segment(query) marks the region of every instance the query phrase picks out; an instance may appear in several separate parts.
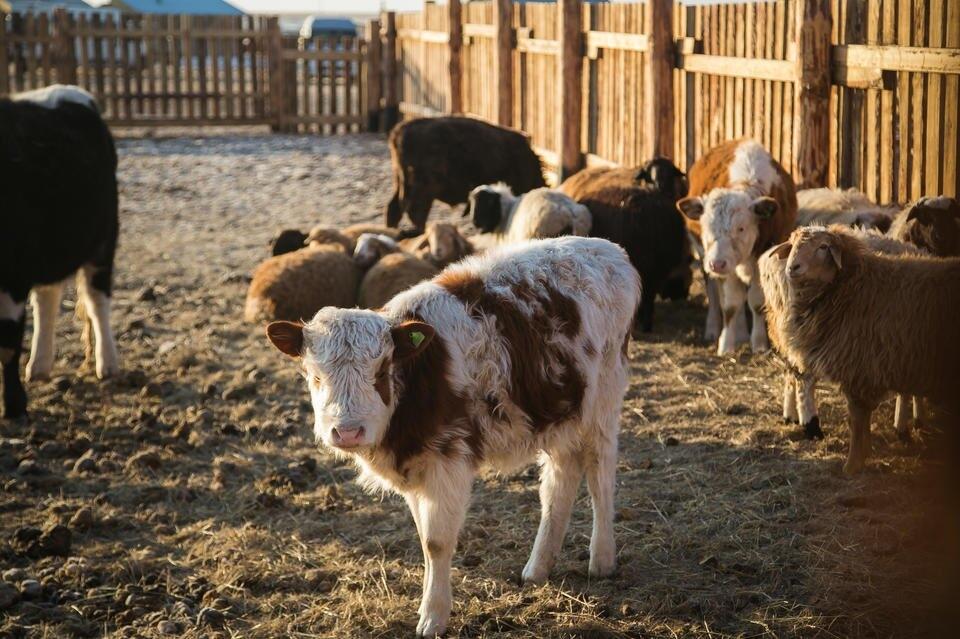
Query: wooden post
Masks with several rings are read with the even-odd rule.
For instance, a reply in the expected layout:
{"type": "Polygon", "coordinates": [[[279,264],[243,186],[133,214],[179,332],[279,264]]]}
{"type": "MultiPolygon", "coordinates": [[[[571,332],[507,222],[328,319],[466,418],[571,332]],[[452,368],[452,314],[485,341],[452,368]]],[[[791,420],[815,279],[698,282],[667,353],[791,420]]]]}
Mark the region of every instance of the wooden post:
{"type": "Polygon", "coordinates": [[[496,51],[495,55],[494,72],[497,96],[497,124],[508,127],[512,125],[513,95],[513,70],[512,53],[514,46],[514,33],[512,27],[512,0],[494,0],[493,7],[496,51]]]}
{"type": "Polygon", "coordinates": [[[648,43],[643,103],[644,111],[643,129],[647,155],[672,157],[674,153],[674,105],[673,72],[675,57],[673,34],[673,0],[647,0],[645,6],[648,43]]]}
{"type": "Polygon", "coordinates": [[[560,91],[560,136],[559,177],[560,181],[576,173],[582,167],[581,140],[582,76],[583,59],[582,4],[581,0],[559,0],[559,21],[558,30],[560,37],[559,87],[560,91]]]}
{"type": "Polygon", "coordinates": [[[366,56],[367,73],[366,110],[367,116],[366,131],[380,131],[381,97],[381,72],[382,50],[380,36],[380,20],[370,20],[367,25],[366,34],[367,45],[366,56]]]}
{"type": "Polygon", "coordinates": [[[449,112],[453,114],[463,114],[463,72],[462,51],[463,41],[462,8],[460,0],[448,0],[449,63],[450,87],[450,95],[449,112]]]}
{"type": "MultiPolygon", "coordinates": [[[[271,107],[270,118],[272,122],[271,127],[272,131],[277,132],[282,130],[285,111],[285,82],[282,57],[283,47],[282,34],[280,30],[277,17],[271,17],[267,19],[269,68],[270,103],[271,107]]],[[[205,60],[201,59],[200,64],[205,64],[205,60]]]]}
{"type": "MultiPolygon", "coordinates": [[[[77,80],[76,65],[76,54],[71,26],[71,19],[65,8],[59,7],[54,10],[54,38],[55,63],[57,70],[57,82],[64,84],[76,84],[77,80]]],[[[97,96],[101,101],[103,96],[97,96]]]]}
{"type": "Polygon", "coordinates": [[[383,121],[383,130],[389,132],[399,120],[399,107],[397,87],[397,51],[396,40],[397,36],[395,12],[386,12],[385,29],[384,63],[383,67],[384,73],[383,90],[384,98],[383,121]]]}
{"type": "Polygon", "coordinates": [[[797,188],[826,187],[829,166],[830,130],[831,17],[830,0],[798,0],[797,5],[796,81],[793,125],[796,136],[796,178],[797,188]]]}
{"type": "Polygon", "coordinates": [[[7,49],[8,45],[6,36],[7,32],[6,23],[7,25],[7,15],[0,10],[0,94],[5,96],[10,93],[9,63],[7,49]]]}

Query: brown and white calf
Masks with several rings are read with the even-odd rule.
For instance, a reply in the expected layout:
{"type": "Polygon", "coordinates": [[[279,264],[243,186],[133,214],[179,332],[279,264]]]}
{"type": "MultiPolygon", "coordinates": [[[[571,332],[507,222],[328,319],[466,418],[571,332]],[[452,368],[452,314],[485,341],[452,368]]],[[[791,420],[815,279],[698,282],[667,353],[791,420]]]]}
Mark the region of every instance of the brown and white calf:
{"type": "Polygon", "coordinates": [[[617,564],[613,530],[613,501],[620,411],[628,379],[626,347],[641,292],[639,277],[622,249],[607,241],[593,238],[567,237],[514,244],[457,263],[433,279],[396,296],[381,311],[324,308],[306,325],[279,321],[268,326],[267,335],[278,349],[297,360],[308,385],[315,410],[315,438],[357,463],[366,486],[399,492],[409,504],[420,538],[425,560],[424,590],[417,633],[427,637],[444,632],[451,609],[450,565],[478,469],[486,465],[504,471],[538,458],[541,466],[541,522],[531,555],[521,575],[526,582],[545,581],[559,553],[581,477],[585,472],[594,509],[589,572],[596,577],[609,575],[617,564]]]}
{"type": "Polygon", "coordinates": [[[736,348],[738,319],[743,320],[741,311],[745,301],[749,302],[753,320],[750,342],[754,352],[766,351],[769,345],[763,313],[763,294],[759,280],[757,260],[765,250],[786,240],[795,225],[797,210],[796,190],[792,178],[761,144],[753,140],[746,139],[727,142],[711,149],[692,166],[688,174],[690,195],[677,201],[677,207],[688,219],[688,228],[698,241],[707,286],[708,314],[705,335],[711,341],[719,337],[718,354],[732,353],[736,348]]]}

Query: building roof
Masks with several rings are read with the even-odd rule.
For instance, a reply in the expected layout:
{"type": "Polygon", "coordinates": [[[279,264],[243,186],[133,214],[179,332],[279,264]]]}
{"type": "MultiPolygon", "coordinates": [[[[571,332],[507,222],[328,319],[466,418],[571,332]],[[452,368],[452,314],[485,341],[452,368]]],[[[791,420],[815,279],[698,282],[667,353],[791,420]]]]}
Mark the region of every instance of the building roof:
{"type": "Polygon", "coordinates": [[[22,13],[26,13],[31,12],[36,14],[43,13],[52,13],[54,9],[60,8],[64,8],[71,12],[77,12],[87,14],[101,11],[101,8],[93,6],[81,0],[0,0],[0,6],[4,11],[22,13]]]}
{"type": "Polygon", "coordinates": [[[235,16],[244,15],[243,11],[223,0],[112,0],[110,6],[129,12],[148,14],[175,14],[198,15],[231,15],[235,16]]]}

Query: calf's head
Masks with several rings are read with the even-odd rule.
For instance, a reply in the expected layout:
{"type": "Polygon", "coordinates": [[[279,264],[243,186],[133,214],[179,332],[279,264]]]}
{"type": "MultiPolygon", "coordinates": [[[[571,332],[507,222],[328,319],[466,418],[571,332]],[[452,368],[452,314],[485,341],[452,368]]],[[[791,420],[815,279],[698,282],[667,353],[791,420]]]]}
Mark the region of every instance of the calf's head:
{"type": "Polygon", "coordinates": [[[928,251],[932,254],[941,257],[960,256],[960,201],[950,197],[923,197],[911,206],[900,234],[900,238],[928,251]]]}
{"type": "Polygon", "coordinates": [[[502,221],[502,193],[490,185],[485,185],[476,188],[470,193],[464,215],[470,215],[473,225],[482,232],[491,232],[496,230],[502,221]]]}
{"type": "Polygon", "coordinates": [[[700,221],[702,242],[704,247],[704,266],[708,273],[717,277],[725,277],[733,272],[737,265],[744,263],[750,258],[759,234],[760,221],[774,216],[780,207],[775,199],[765,196],[755,198],[742,191],[727,189],[715,189],[705,196],[681,198],[677,203],[677,208],[688,218],[700,221]]]}
{"type": "Polygon", "coordinates": [[[434,330],[429,324],[414,320],[392,323],[376,312],[363,310],[325,307],[307,324],[288,322],[273,322],[267,326],[267,337],[281,352],[297,360],[308,386],[315,415],[314,431],[316,439],[338,451],[349,451],[377,446],[383,439],[398,403],[399,384],[395,370],[398,365],[420,354],[434,338],[434,330]]]}

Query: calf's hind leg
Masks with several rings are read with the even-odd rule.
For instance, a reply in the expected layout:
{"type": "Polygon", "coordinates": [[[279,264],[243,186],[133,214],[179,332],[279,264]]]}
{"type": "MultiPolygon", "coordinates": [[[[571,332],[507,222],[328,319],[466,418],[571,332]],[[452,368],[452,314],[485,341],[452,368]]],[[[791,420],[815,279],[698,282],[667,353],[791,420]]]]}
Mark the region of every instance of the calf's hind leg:
{"type": "Polygon", "coordinates": [[[63,288],[63,282],[36,287],[31,291],[31,301],[33,309],[33,335],[31,345],[31,351],[26,370],[26,380],[37,380],[49,378],[52,369],[55,356],[55,337],[56,321],[59,310],[63,288]]]}
{"type": "MultiPolygon", "coordinates": [[[[596,436],[584,452],[583,462],[586,470],[587,481],[593,509],[593,526],[590,545],[589,575],[593,577],[604,577],[613,573],[616,568],[616,547],[613,528],[614,512],[615,479],[618,451],[619,414],[621,410],[623,386],[619,386],[619,401],[600,414],[596,427],[596,436]]],[[[601,379],[601,384],[609,381],[601,379]]]]}
{"type": "Polygon", "coordinates": [[[111,267],[88,264],[82,267],[78,283],[79,294],[85,305],[87,316],[92,325],[95,343],[96,374],[98,378],[105,379],[119,372],[119,358],[110,323],[111,297],[111,267]]]}
{"type": "Polygon", "coordinates": [[[576,454],[544,453],[541,460],[541,479],[540,488],[541,518],[535,542],[528,561],[522,572],[522,580],[527,583],[542,583],[548,578],[562,545],[573,505],[583,473],[580,457],[576,454]]]}

